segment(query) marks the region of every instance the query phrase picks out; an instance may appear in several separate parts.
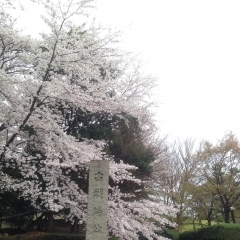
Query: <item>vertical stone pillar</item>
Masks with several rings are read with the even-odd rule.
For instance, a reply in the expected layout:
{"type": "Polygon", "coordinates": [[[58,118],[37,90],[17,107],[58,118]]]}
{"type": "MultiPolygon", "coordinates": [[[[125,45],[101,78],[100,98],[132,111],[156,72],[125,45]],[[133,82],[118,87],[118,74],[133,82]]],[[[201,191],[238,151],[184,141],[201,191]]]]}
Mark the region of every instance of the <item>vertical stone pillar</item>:
{"type": "Polygon", "coordinates": [[[89,179],[88,201],[87,216],[87,223],[86,240],[108,240],[107,221],[108,197],[109,173],[109,161],[103,160],[93,160],[90,162],[89,179]]]}

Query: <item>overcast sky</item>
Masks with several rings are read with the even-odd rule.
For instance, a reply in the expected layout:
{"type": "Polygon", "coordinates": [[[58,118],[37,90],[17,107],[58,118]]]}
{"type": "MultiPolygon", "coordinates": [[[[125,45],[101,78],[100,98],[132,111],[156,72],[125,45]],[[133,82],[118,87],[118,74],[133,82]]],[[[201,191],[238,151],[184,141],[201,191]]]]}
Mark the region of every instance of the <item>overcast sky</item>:
{"type": "MultiPolygon", "coordinates": [[[[155,76],[158,80],[160,87],[158,94],[161,105],[157,112],[157,121],[162,135],[169,135],[169,141],[177,139],[183,140],[187,138],[192,138],[198,141],[205,139],[214,142],[222,137],[228,131],[232,131],[240,140],[240,111],[239,107],[240,97],[240,0],[234,0],[115,0],[96,0],[97,8],[93,12],[97,22],[110,25],[115,29],[122,30],[122,48],[139,54],[145,64],[144,69],[145,73],[155,76]]],[[[38,13],[32,7],[29,12],[27,8],[24,15],[18,22],[23,25],[32,32],[42,31],[36,17],[38,13]]]]}

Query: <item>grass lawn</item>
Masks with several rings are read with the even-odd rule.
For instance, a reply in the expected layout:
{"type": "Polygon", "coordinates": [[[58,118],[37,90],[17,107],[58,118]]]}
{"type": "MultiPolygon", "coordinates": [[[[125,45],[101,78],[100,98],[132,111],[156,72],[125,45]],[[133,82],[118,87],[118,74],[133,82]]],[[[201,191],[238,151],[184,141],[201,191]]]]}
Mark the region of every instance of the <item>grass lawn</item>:
{"type": "MultiPolygon", "coordinates": [[[[181,232],[187,231],[191,231],[194,230],[192,222],[187,220],[187,222],[186,220],[182,226],[182,230],[181,232]]],[[[202,227],[199,223],[199,221],[195,221],[195,228],[198,229],[202,228],[202,227]]],[[[207,220],[202,220],[202,224],[204,228],[205,227],[209,225],[208,224],[207,220]]],[[[213,221],[212,220],[211,225],[213,225],[218,224],[217,222],[213,221]]],[[[220,224],[221,224],[220,222],[219,225],[220,224]]]]}
{"type": "Polygon", "coordinates": [[[3,221],[1,227],[2,228],[9,228],[10,226],[7,222],[3,221]]]}

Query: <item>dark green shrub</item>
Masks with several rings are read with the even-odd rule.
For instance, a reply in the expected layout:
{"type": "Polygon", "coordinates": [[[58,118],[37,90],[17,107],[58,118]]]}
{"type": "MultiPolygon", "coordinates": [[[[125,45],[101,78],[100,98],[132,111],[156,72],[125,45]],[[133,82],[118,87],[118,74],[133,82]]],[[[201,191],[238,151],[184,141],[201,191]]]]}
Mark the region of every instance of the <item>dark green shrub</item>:
{"type": "Polygon", "coordinates": [[[11,238],[11,239],[18,240],[85,240],[85,235],[75,234],[67,234],[49,233],[35,233],[33,232],[32,234],[16,235],[11,238]]]}
{"type": "MultiPolygon", "coordinates": [[[[81,234],[82,235],[78,234],[46,234],[44,237],[46,238],[40,238],[36,240],[85,240],[85,235],[81,234]]],[[[111,237],[111,238],[108,239],[110,240],[118,240],[118,238],[111,237]]]]}
{"type": "Polygon", "coordinates": [[[51,233],[53,234],[47,234],[41,238],[36,239],[38,240],[85,240],[85,235],[71,234],[55,234],[51,233]]]}
{"type": "MultiPolygon", "coordinates": [[[[85,240],[85,235],[83,234],[63,234],[53,233],[35,232],[37,233],[32,232],[32,233],[21,235],[16,235],[10,238],[8,237],[7,236],[2,238],[0,236],[0,240],[8,240],[12,239],[17,240],[85,240]]],[[[108,239],[111,240],[118,240],[118,238],[112,237],[108,239]]]]}
{"type": "Polygon", "coordinates": [[[179,238],[179,232],[175,231],[177,230],[169,229],[165,229],[164,232],[167,237],[173,240],[178,240],[179,238]]]}
{"type": "Polygon", "coordinates": [[[186,231],[180,234],[179,235],[179,240],[197,240],[197,233],[194,231],[186,231]]]}
{"type": "Polygon", "coordinates": [[[240,240],[240,225],[234,224],[222,224],[218,225],[215,225],[201,229],[198,231],[197,235],[197,239],[216,240],[240,240]]]}
{"type": "Polygon", "coordinates": [[[179,240],[240,240],[240,225],[236,224],[221,224],[219,225],[215,225],[207,227],[205,227],[196,232],[192,231],[190,231],[184,232],[179,235],[179,240]]]}

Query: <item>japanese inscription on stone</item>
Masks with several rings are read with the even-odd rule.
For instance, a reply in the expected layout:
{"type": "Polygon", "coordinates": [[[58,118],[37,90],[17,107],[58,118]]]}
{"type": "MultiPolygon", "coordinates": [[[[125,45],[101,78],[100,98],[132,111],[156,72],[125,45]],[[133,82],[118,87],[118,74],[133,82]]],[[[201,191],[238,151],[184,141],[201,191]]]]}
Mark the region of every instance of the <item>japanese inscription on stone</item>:
{"type": "Polygon", "coordinates": [[[100,161],[96,160],[92,160],[90,163],[89,178],[88,204],[87,217],[87,223],[86,240],[107,240],[108,233],[107,232],[107,209],[108,195],[109,173],[109,162],[104,160],[100,161]]]}

